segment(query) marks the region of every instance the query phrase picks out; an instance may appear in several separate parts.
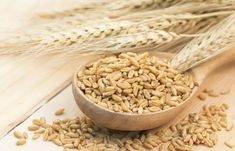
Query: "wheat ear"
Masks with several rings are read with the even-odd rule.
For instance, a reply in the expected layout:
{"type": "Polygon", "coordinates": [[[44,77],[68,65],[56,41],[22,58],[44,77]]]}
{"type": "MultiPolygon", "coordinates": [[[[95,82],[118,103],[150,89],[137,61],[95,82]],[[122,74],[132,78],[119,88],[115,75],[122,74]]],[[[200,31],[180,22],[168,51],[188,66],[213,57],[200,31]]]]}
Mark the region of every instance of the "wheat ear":
{"type": "Polygon", "coordinates": [[[2,41],[0,45],[0,54],[44,54],[57,53],[58,49],[66,49],[71,46],[75,45],[81,47],[88,44],[99,40],[105,38],[118,36],[122,36],[144,32],[158,32],[159,29],[163,29],[166,31],[170,30],[179,34],[185,32],[187,29],[187,33],[195,33],[204,26],[208,26],[210,22],[202,25],[197,22],[207,17],[209,18],[215,16],[222,15],[226,15],[232,12],[222,12],[220,13],[215,13],[200,15],[194,15],[190,14],[182,15],[166,15],[160,16],[150,20],[145,20],[139,23],[128,21],[118,21],[114,22],[100,23],[91,26],[65,26],[61,28],[57,26],[51,26],[51,28],[41,29],[34,29],[18,35],[20,35],[20,39],[17,37],[11,37],[9,41],[2,41]],[[184,28],[175,29],[180,24],[184,26],[184,28]]]}
{"type": "Polygon", "coordinates": [[[223,52],[231,47],[235,45],[235,13],[234,13],[209,30],[207,33],[194,39],[185,46],[177,55],[172,58],[171,62],[170,62],[172,66],[181,71],[185,71],[215,56],[223,52]]]}
{"type": "MultiPolygon", "coordinates": [[[[182,20],[176,21],[181,17],[171,16],[172,17],[167,16],[163,16],[155,20],[159,24],[151,24],[147,21],[143,21],[143,23],[138,23],[126,21],[111,22],[103,23],[91,26],[82,27],[78,28],[60,29],[55,30],[55,26],[53,31],[49,30],[43,30],[41,31],[38,29],[33,30],[43,34],[38,34],[30,31],[22,36],[20,40],[18,37],[11,37],[11,41],[3,41],[0,47],[0,53],[3,54],[45,54],[56,53],[58,49],[68,49],[66,48],[74,45],[80,47],[104,38],[112,37],[117,38],[114,36],[120,36],[125,37],[127,34],[127,37],[132,34],[137,34],[143,32],[150,32],[154,33],[154,32],[158,33],[160,29],[168,28],[176,23],[182,22],[182,20]],[[168,22],[168,25],[160,24],[164,19],[168,22]],[[175,19],[173,23],[169,22],[171,18],[175,19]]],[[[195,18],[195,16],[185,15],[187,16],[182,15],[181,18],[185,19],[195,18]]],[[[212,15],[208,15],[209,18],[212,15]]]]}
{"type": "Polygon", "coordinates": [[[203,3],[206,5],[214,4],[225,5],[232,5],[234,4],[234,0],[228,0],[224,1],[218,0],[180,0],[182,1],[176,0],[134,0],[122,1],[124,0],[109,1],[105,0],[107,1],[92,1],[81,5],[81,4],[75,7],[74,6],[69,9],[62,10],[49,13],[40,14],[39,16],[42,18],[50,19],[61,18],[65,18],[71,16],[82,16],[86,15],[86,16],[90,15],[90,14],[94,16],[93,18],[97,18],[93,15],[97,15],[97,13],[100,17],[102,16],[98,14],[102,14],[104,16],[114,16],[119,17],[124,15],[127,13],[137,12],[141,11],[161,9],[163,8],[167,8],[175,5],[188,3],[192,2],[203,3]]]}
{"type": "Polygon", "coordinates": [[[136,0],[138,1],[134,0],[125,1],[121,0],[117,0],[112,3],[111,3],[104,7],[108,10],[117,11],[119,11],[120,14],[123,14],[128,12],[143,11],[149,10],[166,8],[172,6],[187,3],[192,2],[196,2],[208,4],[214,3],[213,4],[225,5],[229,5],[234,4],[234,0],[223,1],[219,0],[136,0]]]}
{"type": "Polygon", "coordinates": [[[183,37],[191,37],[196,35],[190,35],[176,34],[172,32],[167,32],[163,30],[158,30],[151,32],[146,32],[133,34],[114,37],[106,38],[97,42],[87,45],[80,50],[76,49],[76,47],[73,48],[69,51],[65,51],[68,52],[63,55],[67,56],[71,56],[78,55],[78,57],[80,53],[102,53],[100,52],[106,53],[104,52],[114,53],[126,51],[132,51],[151,50],[155,49],[156,51],[160,51],[156,49],[158,48],[158,47],[165,44],[166,45],[169,43],[173,42],[183,37]]]}
{"type": "MultiPolygon", "coordinates": [[[[172,15],[160,15],[150,19],[142,19],[141,21],[122,21],[116,20],[118,21],[113,21],[108,19],[104,20],[89,20],[89,18],[86,22],[79,19],[75,17],[70,18],[70,17],[65,20],[61,20],[55,21],[55,20],[51,23],[41,27],[43,33],[43,30],[55,32],[65,31],[68,29],[75,28],[80,28],[86,30],[86,27],[91,27],[95,28],[97,32],[105,32],[103,27],[107,27],[107,30],[112,30],[115,34],[115,26],[117,29],[118,25],[121,29],[129,31],[125,33],[129,33],[132,31],[137,31],[137,28],[142,27],[148,28],[152,30],[155,29],[162,29],[173,32],[180,33],[186,32],[192,28],[194,28],[196,32],[199,27],[199,25],[204,26],[202,24],[206,25],[211,24],[211,21],[216,22],[220,21],[219,20],[218,16],[223,16],[223,17],[230,14],[234,12],[235,11],[222,11],[220,12],[208,13],[200,15],[196,15],[189,13],[178,14],[172,15]],[[129,25],[125,27],[121,25],[124,22],[125,22],[129,24],[129,25]],[[96,22],[94,25],[94,21],[96,22]]],[[[34,29],[37,30],[39,29],[34,29]]]]}

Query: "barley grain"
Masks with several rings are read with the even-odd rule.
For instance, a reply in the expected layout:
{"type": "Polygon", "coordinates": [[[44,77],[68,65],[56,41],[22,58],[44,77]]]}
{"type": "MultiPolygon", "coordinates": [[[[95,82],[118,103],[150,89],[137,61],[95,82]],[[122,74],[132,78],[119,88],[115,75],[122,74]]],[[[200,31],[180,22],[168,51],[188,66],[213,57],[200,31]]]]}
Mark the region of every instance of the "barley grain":
{"type": "Polygon", "coordinates": [[[201,94],[198,95],[198,98],[203,101],[206,100],[206,96],[205,95],[201,93],[201,94]]]}
{"type": "Polygon", "coordinates": [[[15,137],[19,139],[23,138],[23,137],[22,133],[18,131],[14,131],[13,133],[15,137]]]}
{"type": "Polygon", "coordinates": [[[24,139],[20,139],[22,140],[18,140],[16,143],[17,146],[21,146],[25,144],[26,142],[26,140],[24,139]]]}
{"type": "Polygon", "coordinates": [[[39,138],[40,136],[40,134],[35,134],[32,136],[32,140],[35,140],[39,138]]]}
{"type": "Polygon", "coordinates": [[[34,125],[30,125],[32,126],[28,126],[28,130],[31,131],[35,131],[39,129],[41,127],[34,125]]]}
{"type": "Polygon", "coordinates": [[[231,131],[233,129],[234,125],[235,124],[230,124],[232,125],[227,125],[226,130],[227,131],[231,131]]]}
{"type": "Polygon", "coordinates": [[[227,141],[224,142],[224,143],[227,147],[232,148],[233,148],[234,145],[227,141]]]}
{"type": "Polygon", "coordinates": [[[207,94],[211,97],[218,97],[220,95],[214,92],[212,92],[207,94]]]}
{"type": "MultiPolygon", "coordinates": [[[[43,122],[46,127],[40,126],[40,129],[33,131],[34,135],[32,139],[38,139],[41,135],[45,141],[50,141],[57,145],[62,147],[71,149],[88,150],[92,149],[95,150],[149,150],[159,146],[159,150],[167,150],[167,144],[169,144],[168,149],[172,151],[179,150],[185,150],[192,151],[192,145],[202,144],[207,146],[212,147],[218,143],[218,137],[216,133],[219,129],[226,129],[230,127],[227,123],[227,117],[225,112],[228,107],[225,103],[220,106],[213,105],[208,107],[203,107],[203,110],[197,113],[191,113],[184,118],[175,125],[173,125],[169,128],[161,129],[156,132],[149,131],[133,132],[124,132],[111,130],[101,127],[99,127],[89,119],[87,117],[70,119],[56,120],[51,124],[43,122]]],[[[126,104],[126,100],[122,103],[127,107],[127,111],[130,105],[126,104]]]]}
{"type": "Polygon", "coordinates": [[[64,113],[64,108],[60,108],[62,109],[58,109],[54,114],[57,116],[63,115],[64,113]]]}

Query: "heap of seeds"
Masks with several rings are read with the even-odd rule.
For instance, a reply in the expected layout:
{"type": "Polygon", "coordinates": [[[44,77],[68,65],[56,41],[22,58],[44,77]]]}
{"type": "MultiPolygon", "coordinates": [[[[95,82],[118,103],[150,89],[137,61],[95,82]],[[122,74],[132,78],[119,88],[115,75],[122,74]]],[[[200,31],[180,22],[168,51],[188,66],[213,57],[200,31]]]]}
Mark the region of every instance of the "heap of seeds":
{"type": "Polygon", "coordinates": [[[177,106],[189,97],[195,84],[191,76],[182,74],[169,66],[167,60],[160,59],[154,56],[151,56],[146,52],[142,54],[128,52],[126,53],[122,53],[117,56],[112,56],[101,59],[86,66],[83,70],[78,73],[77,78],[78,78],[77,85],[91,101],[110,110],[117,112],[124,112],[141,114],[160,111],[166,109],[177,106]]]}
{"type": "MultiPolygon", "coordinates": [[[[170,150],[171,151],[179,150],[186,151],[191,151],[193,145],[202,144],[212,148],[217,142],[218,138],[216,132],[225,129],[228,131],[232,130],[233,125],[227,125],[227,116],[225,110],[229,107],[225,104],[219,106],[214,105],[207,107],[205,106],[201,112],[189,114],[177,124],[165,129],[158,130],[157,132],[150,131],[132,132],[128,132],[116,131],[103,128],[97,126],[89,119],[85,117],[81,118],[59,120],[55,120],[52,124],[48,124],[44,118],[36,119],[33,120],[33,126],[29,127],[37,127],[37,129],[30,129],[34,134],[32,138],[34,140],[42,137],[44,141],[51,141],[56,145],[61,146],[67,149],[107,151],[133,151],[137,150],[139,151],[150,150],[159,146],[160,151],[170,150]]],[[[18,135],[15,131],[15,136],[17,137],[23,138],[22,134],[18,135]]],[[[232,147],[231,142],[228,146],[232,147]]]]}

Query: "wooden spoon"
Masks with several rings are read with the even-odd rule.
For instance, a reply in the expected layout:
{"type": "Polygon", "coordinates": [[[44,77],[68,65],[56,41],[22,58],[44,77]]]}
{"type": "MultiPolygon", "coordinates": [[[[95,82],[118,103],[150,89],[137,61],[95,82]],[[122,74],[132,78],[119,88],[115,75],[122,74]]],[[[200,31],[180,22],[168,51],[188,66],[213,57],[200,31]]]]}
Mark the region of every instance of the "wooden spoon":
{"type": "MultiPolygon", "coordinates": [[[[124,113],[114,112],[98,105],[89,100],[83,93],[76,85],[77,78],[77,74],[84,66],[78,68],[77,72],[75,72],[72,84],[73,92],[76,102],[79,107],[83,113],[91,119],[98,125],[117,130],[133,131],[142,130],[152,129],[167,123],[168,122],[173,119],[193,100],[191,99],[195,93],[198,89],[197,87],[193,90],[189,98],[182,103],[176,107],[161,111],[153,113],[139,115],[139,114],[124,113]]],[[[215,70],[225,67],[227,65],[235,62],[235,51],[230,51],[223,54],[199,66],[187,71],[189,73],[193,76],[195,81],[197,81],[199,85],[203,82],[208,75],[215,70]]],[[[160,53],[156,52],[151,54],[158,56],[159,57],[169,58],[173,55],[169,53],[160,53]]]]}

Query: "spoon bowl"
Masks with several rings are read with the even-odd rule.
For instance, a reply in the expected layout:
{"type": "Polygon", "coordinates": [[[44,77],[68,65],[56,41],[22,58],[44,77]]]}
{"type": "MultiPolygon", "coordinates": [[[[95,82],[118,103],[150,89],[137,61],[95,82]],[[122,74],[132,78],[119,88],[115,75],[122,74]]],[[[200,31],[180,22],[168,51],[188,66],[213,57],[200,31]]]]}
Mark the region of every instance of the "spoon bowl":
{"type": "MultiPolygon", "coordinates": [[[[76,85],[77,77],[77,73],[82,70],[85,66],[80,66],[77,70],[74,75],[72,84],[73,92],[76,102],[79,107],[83,113],[91,119],[98,125],[117,130],[132,131],[145,130],[150,129],[161,126],[161,125],[165,124],[176,117],[192,100],[193,99],[190,99],[195,93],[197,91],[197,87],[194,88],[188,99],[184,100],[182,103],[175,107],[164,110],[157,112],[142,114],[124,113],[116,112],[109,110],[103,107],[96,104],[87,98],[81,90],[76,85]]],[[[171,58],[173,54],[169,53],[154,53],[153,55],[157,56],[159,58],[164,58],[169,59],[171,58]]],[[[192,74],[192,71],[188,71],[189,74],[192,74]]]]}
{"type": "MultiPolygon", "coordinates": [[[[216,70],[220,69],[225,68],[229,65],[234,65],[235,59],[235,52],[233,47],[225,52],[211,59],[206,62],[187,71],[187,73],[192,75],[194,79],[199,85],[199,87],[195,87],[189,97],[180,104],[178,106],[157,112],[153,113],[145,114],[138,114],[124,113],[114,112],[98,105],[89,100],[83,93],[76,85],[78,71],[82,70],[84,66],[80,66],[77,71],[74,75],[72,85],[73,89],[73,93],[77,104],[83,113],[91,119],[98,125],[117,130],[132,131],[145,130],[155,128],[165,124],[176,117],[183,109],[189,105],[197,90],[200,89],[200,86],[206,78],[216,70]]],[[[166,53],[152,52],[151,56],[152,55],[162,58],[170,59],[174,55],[171,53],[166,53]]]]}

